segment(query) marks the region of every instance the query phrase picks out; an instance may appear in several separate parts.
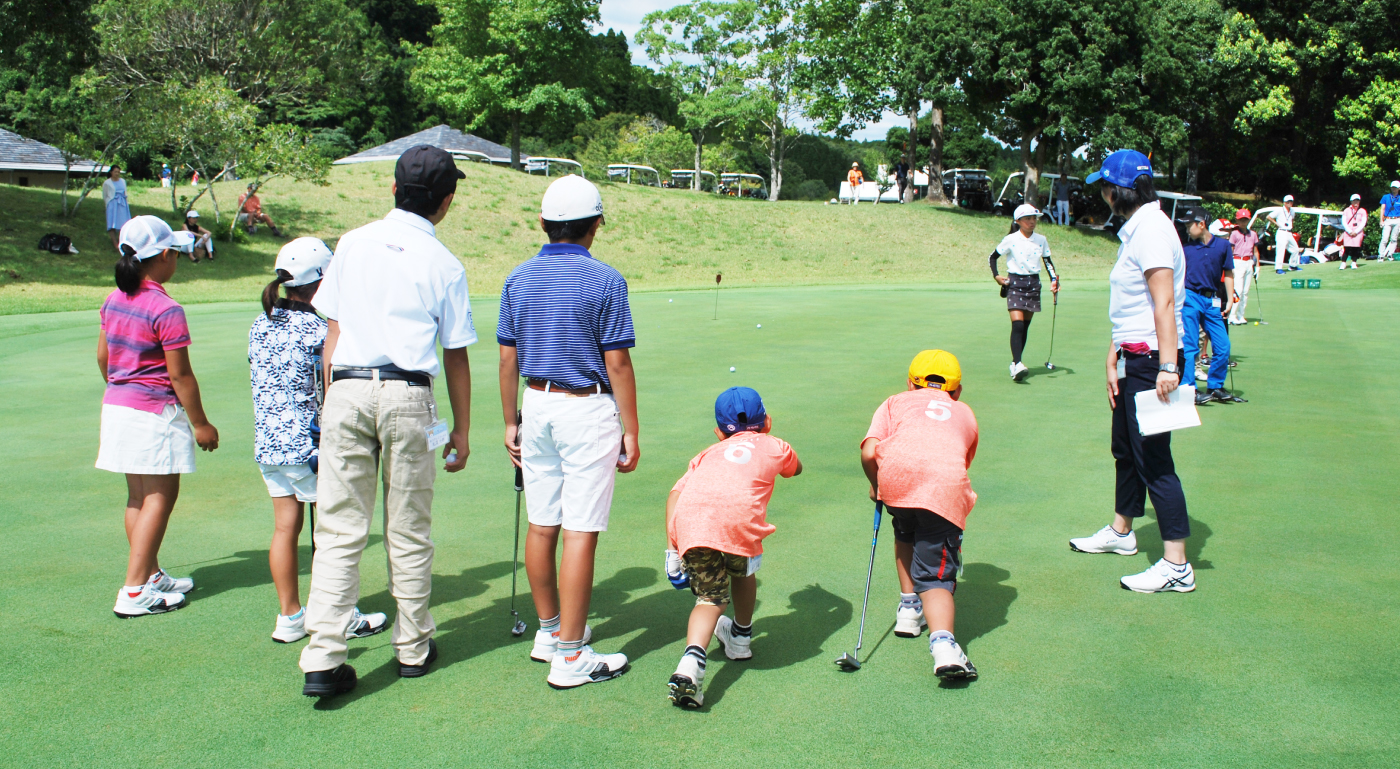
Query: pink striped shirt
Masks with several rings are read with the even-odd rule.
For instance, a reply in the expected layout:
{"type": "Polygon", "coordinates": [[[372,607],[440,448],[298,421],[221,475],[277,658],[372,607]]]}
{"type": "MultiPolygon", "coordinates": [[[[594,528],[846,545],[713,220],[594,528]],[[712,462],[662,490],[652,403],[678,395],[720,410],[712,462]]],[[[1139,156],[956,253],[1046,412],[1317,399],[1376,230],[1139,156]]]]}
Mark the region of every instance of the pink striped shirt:
{"type": "Polygon", "coordinates": [[[101,328],[105,332],[108,350],[108,383],[103,402],[159,414],[167,404],[178,404],[165,359],[165,351],[190,346],[191,340],[183,308],[168,295],[160,284],[145,279],[134,297],[117,289],[106,299],[100,311],[101,328]]]}

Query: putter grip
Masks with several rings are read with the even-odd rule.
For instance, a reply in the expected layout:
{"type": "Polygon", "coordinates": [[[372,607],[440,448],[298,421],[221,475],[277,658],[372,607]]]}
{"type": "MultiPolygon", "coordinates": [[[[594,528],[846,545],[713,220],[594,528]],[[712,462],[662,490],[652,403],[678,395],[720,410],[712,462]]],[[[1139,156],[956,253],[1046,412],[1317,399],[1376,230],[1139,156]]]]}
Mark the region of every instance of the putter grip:
{"type": "MultiPolygon", "coordinates": [[[[521,465],[517,464],[514,469],[514,490],[518,492],[523,491],[523,469],[521,465]]],[[[518,448],[521,442],[520,427],[522,419],[521,412],[517,411],[517,433],[515,437],[515,444],[518,448]]]]}

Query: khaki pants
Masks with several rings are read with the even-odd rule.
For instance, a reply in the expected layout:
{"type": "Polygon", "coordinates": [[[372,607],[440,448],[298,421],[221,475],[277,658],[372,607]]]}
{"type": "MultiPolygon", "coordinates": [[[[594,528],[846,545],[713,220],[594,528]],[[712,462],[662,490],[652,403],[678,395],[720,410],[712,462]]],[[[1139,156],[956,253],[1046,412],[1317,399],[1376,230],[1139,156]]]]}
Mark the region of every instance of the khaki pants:
{"type": "Polygon", "coordinates": [[[428,450],[425,430],[437,419],[431,388],[396,381],[350,380],[335,381],[328,389],[323,412],[314,557],[305,624],[310,637],[299,662],[304,673],[333,669],[347,661],[345,632],[360,594],[359,562],[367,541],[376,499],[377,475],[382,461],[384,492],[384,540],[389,570],[389,587],[398,607],[391,640],[402,664],[421,664],[428,655],[428,641],[436,629],[429,608],[434,547],[430,538],[431,506],[436,468],[433,452],[428,450]]]}

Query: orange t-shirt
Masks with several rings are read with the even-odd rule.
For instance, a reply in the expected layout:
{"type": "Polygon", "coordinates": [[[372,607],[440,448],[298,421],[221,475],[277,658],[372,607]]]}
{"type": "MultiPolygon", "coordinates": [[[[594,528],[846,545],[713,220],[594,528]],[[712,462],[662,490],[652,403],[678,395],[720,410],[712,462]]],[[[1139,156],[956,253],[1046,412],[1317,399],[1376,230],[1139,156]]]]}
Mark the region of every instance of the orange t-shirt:
{"type": "Polygon", "coordinates": [[[866,437],[880,440],[874,451],[878,466],[878,496],[887,506],[924,509],[940,515],[960,528],[965,528],[965,521],[977,498],[966,473],[976,453],[978,434],[976,419],[970,407],[953,399],[944,391],[926,388],[899,393],[887,399],[876,411],[866,437]]]}
{"type": "Polygon", "coordinates": [[[848,183],[854,188],[863,183],[863,175],[861,171],[853,169],[848,172],[848,183]]]}
{"type": "Polygon", "coordinates": [[[772,495],[776,476],[791,478],[796,472],[799,464],[797,455],[787,443],[769,434],[746,431],[737,433],[705,450],[691,460],[688,470],[671,490],[680,492],[668,529],[668,537],[682,556],[690,548],[705,547],[733,555],[753,557],[762,554],[762,540],[776,529],[766,522],[766,507],[772,495]]]}
{"type": "Polygon", "coordinates": [[[248,195],[245,193],[240,196],[238,203],[238,210],[242,213],[258,213],[261,209],[260,198],[256,195],[248,195]]]}

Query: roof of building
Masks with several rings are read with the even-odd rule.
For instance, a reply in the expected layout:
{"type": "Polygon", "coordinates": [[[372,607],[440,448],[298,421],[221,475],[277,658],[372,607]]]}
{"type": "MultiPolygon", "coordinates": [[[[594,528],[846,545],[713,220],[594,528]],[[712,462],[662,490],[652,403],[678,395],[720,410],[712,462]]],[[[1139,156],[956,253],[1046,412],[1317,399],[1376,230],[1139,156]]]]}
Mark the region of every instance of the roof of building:
{"type": "MultiPolygon", "coordinates": [[[[472,151],[482,153],[494,160],[510,158],[510,150],[506,147],[455,129],[443,124],[334,161],[334,165],[387,160],[395,160],[405,151],[415,146],[426,144],[448,151],[472,151]]],[[[520,160],[525,161],[528,156],[522,155],[520,160]]]]}
{"type": "MultiPolygon", "coordinates": [[[[65,164],[62,152],[53,146],[20,135],[0,128],[0,170],[49,171],[64,172],[65,164]]],[[[107,167],[97,165],[93,161],[82,158],[76,158],[70,170],[78,173],[105,172],[107,167]]]]}

